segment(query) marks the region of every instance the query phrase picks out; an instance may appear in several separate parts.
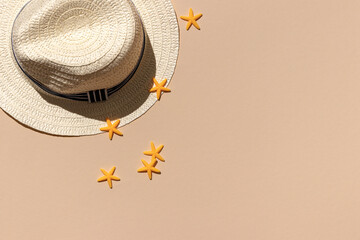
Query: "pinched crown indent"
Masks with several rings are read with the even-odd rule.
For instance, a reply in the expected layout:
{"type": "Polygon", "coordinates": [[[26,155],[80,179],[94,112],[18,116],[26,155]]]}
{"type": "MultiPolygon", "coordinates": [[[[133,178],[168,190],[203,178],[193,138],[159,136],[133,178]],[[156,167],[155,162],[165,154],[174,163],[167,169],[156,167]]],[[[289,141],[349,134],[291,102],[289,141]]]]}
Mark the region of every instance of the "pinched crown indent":
{"type": "Polygon", "coordinates": [[[13,50],[19,65],[25,73],[49,89],[62,94],[71,94],[112,87],[118,84],[123,80],[135,69],[141,54],[144,39],[142,23],[136,9],[131,0],[95,0],[91,1],[77,0],[32,0],[20,12],[14,23],[12,37],[13,50]]]}

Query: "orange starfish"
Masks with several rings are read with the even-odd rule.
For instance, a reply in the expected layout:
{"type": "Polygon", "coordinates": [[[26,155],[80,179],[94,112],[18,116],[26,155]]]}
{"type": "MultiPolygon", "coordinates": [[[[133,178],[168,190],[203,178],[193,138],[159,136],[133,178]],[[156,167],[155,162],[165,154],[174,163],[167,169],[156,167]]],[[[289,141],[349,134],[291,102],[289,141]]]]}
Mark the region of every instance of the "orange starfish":
{"type": "Polygon", "coordinates": [[[104,170],[105,169],[100,169],[101,171],[105,176],[101,177],[96,181],[100,182],[107,181],[110,188],[112,188],[112,180],[120,181],[120,178],[119,178],[115,176],[113,176],[113,175],[115,171],[116,167],[113,167],[110,171],[109,173],[104,170]]]}
{"type": "Polygon", "coordinates": [[[152,88],[151,87],[150,92],[157,92],[157,99],[160,100],[161,93],[162,91],[165,92],[170,92],[172,91],[168,88],[164,87],[167,82],[167,79],[165,79],[160,83],[154,78],[153,77],[153,81],[155,85],[156,86],[152,88]]]}
{"type": "Polygon", "coordinates": [[[110,119],[107,118],[106,121],[108,126],[106,127],[100,128],[101,131],[105,131],[109,132],[109,139],[112,140],[113,136],[114,133],[120,136],[124,136],[123,135],[117,128],[120,122],[120,120],[115,121],[115,122],[113,125],[110,120],[110,119]]]}
{"type": "Polygon", "coordinates": [[[151,151],[145,151],[144,154],[147,155],[152,156],[152,158],[156,158],[164,162],[165,161],[163,157],[159,154],[162,150],[164,146],[165,145],[160,145],[157,149],[155,146],[153,142],[151,142],[151,151]]]}
{"type": "Polygon", "coordinates": [[[186,27],[186,28],[188,31],[193,24],[199,31],[200,29],[200,27],[196,21],[200,19],[203,15],[202,13],[201,15],[201,13],[195,16],[194,15],[193,9],[191,7],[189,11],[189,15],[188,17],[186,16],[181,16],[180,18],[183,20],[188,21],[188,23],[186,27]]]}
{"type": "Polygon", "coordinates": [[[152,180],[152,172],[159,173],[161,173],[160,170],[156,169],[155,167],[157,163],[157,160],[154,158],[152,158],[152,162],[151,160],[150,164],[145,161],[146,160],[141,160],[144,166],[144,167],[141,168],[136,171],[141,172],[147,172],[148,174],[149,179],[152,180]]]}

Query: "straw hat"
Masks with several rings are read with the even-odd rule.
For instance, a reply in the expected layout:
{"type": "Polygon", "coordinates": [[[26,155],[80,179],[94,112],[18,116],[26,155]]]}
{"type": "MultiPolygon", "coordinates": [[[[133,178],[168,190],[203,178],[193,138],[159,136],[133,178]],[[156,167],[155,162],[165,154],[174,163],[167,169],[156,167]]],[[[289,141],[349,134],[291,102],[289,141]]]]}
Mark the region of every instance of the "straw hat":
{"type": "Polygon", "coordinates": [[[57,135],[88,135],[100,133],[100,128],[104,126],[106,118],[120,119],[120,126],[126,125],[143,114],[157,101],[156,94],[149,92],[153,85],[153,78],[160,80],[168,79],[167,85],[173,74],[177,60],[179,44],[179,35],[177,19],[170,0],[31,0],[0,0],[0,107],[18,121],[40,131],[57,135]]]}

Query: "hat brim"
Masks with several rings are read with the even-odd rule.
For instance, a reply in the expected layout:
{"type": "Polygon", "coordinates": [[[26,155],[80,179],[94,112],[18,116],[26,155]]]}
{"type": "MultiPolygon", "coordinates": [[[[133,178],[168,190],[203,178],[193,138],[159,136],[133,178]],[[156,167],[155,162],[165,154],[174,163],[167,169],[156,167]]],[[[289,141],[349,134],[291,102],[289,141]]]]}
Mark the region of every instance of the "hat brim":
{"type": "Polygon", "coordinates": [[[0,107],[6,112],[20,122],[39,131],[55,135],[72,136],[91,135],[101,133],[100,128],[104,126],[105,118],[120,119],[120,127],[133,121],[142,115],[154,105],[157,101],[156,93],[149,92],[153,85],[153,77],[159,80],[168,79],[167,86],[174,72],[178,56],[179,44],[179,32],[177,18],[170,0],[132,0],[136,7],[142,19],[146,35],[146,42],[144,55],[139,67],[132,79],[121,89],[104,102],[94,103],[81,102],[60,98],[46,93],[36,88],[18,66],[13,56],[11,44],[11,32],[13,23],[18,13],[29,0],[18,0],[12,1],[0,0],[0,107]]]}

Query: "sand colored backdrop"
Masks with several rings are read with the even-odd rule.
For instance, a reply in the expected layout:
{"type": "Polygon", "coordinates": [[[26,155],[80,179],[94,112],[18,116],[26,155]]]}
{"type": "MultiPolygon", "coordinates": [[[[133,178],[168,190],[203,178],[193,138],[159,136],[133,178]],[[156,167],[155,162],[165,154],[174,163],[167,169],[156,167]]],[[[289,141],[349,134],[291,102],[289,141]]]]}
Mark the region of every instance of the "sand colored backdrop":
{"type": "Polygon", "coordinates": [[[147,240],[198,240],[202,239],[291,240],[355,240],[360,239],[360,1],[356,0],[229,0],[225,1],[193,0],[173,0],[178,16],[187,14],[190,7],[197,13],[201,12],[205,15],[199,22],[202,30],[185,30],[185,22],[181,20],[181,50],[177,68],[170,87],[174,92],[165,95],[146,115],[120,130],[125,134],[110,142],[105,134],[78,138],[64,138],[45,135],[23,127],[4,113],[0,112],[0,240],[97,240],[102,239],[147,240]],[[148,159],[141,153],[150,148],[150,141],[166,145],[162,153],[167,162],[159,162],[158,167],[163,173],[148,181],[146,174],[137,174],[142,159],[148,159]],[[110,190],[105,183],[97,183],[96,179],[101,176],[100,167],[108,170],[113,166],[117,166],[116,175],[122,179],[110,190]]]}

